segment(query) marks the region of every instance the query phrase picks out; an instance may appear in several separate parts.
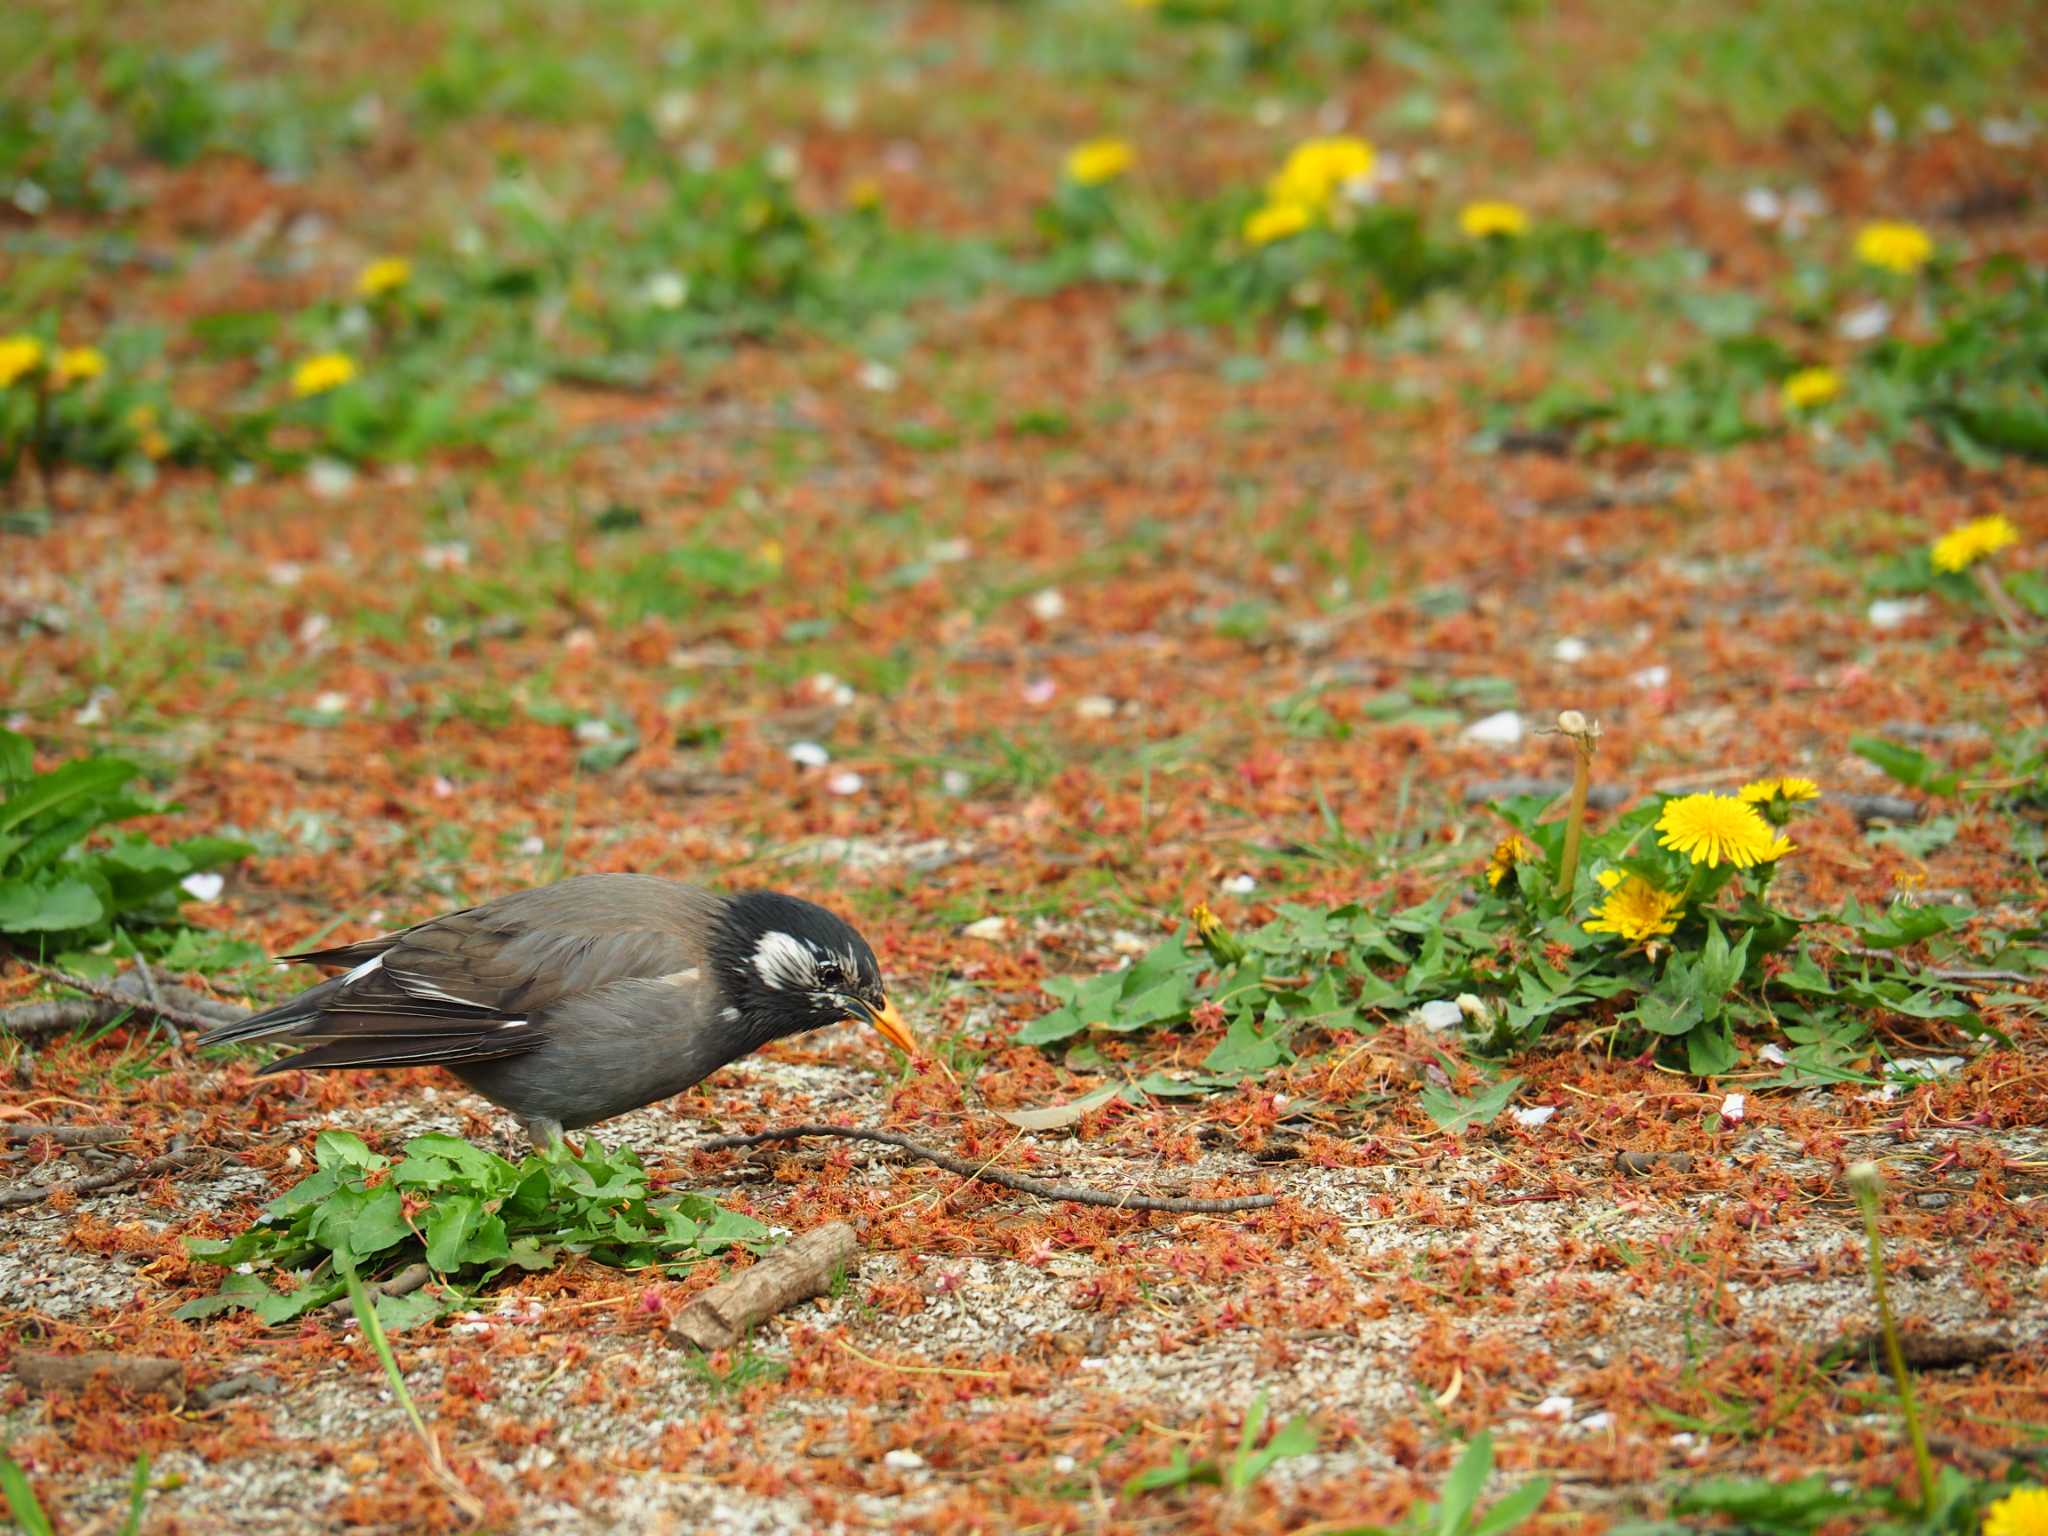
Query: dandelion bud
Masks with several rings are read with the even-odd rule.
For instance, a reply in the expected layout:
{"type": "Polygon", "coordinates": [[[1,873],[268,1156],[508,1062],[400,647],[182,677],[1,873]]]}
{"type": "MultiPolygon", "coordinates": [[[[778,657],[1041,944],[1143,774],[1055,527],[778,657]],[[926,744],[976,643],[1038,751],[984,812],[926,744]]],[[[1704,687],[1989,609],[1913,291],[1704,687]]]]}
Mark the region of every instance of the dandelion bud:
{"type": "Polygon", "coordinates": [[[1876,1193],[1882,1189],[1884,1180],[1881,1168],[1876,1162],[1865,1159],[1850,1165],[1846,1171],[1847,1182],[1859,1193],[1876,1193]]]}
{"type": "Polygon", "coordinates": [[[1560,713],[1557,720],[1557,726],[1561,733],[1574,736],[1586,734],[1587,722],[1583,714],[1576,710],[1567,710],[1560,713]]]}

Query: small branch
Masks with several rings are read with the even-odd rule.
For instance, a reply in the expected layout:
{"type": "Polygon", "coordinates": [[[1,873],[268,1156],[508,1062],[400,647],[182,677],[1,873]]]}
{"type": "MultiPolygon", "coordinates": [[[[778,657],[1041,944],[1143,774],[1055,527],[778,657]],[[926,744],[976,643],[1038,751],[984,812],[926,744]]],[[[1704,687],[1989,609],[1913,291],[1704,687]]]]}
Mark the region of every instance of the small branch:
{"type": "MultiPolygon", "coordinates": [[[[400,1269],[385,1281],[366,1285],[365,1290],[372,1300],[382,1297],[400,1297],[419,1290],[432,1278],[432,1271],[425,1262],[416,1262],[400,1269]]],[[[326,1305],[324,1309],[327,1313],[344,1318],[354,1316],[355,1310],[353,1299],[345,1295],[326,1305]]]]}
{"type": "Polygon", "coordinates": [[[1256,1195],[1212,1198],[1148,1196],[1135,1193],[1117,1193],[1085,1186],[1054,1184],[969,1161],[924,1145],[898,1132],[818,1123],[804,1123],[743,1135],[713,1137],[697,1145],[696,1151],[713,1152],[811,1136],[824,1136],[874,1142],[899,1148],[913,1156],[964,1177],[984,1180],[1020,1192],[1052,1200],[1122,1209],[1199,1214],[1225,1214],[1269,1207],[1278,1202],[1275,1195],[1256,1195]]]}
{"type": "Polygon", "coordinates": [[[0,1121],[0,1141],[31,1141],[48,1139],[61,1146],[94,1146],[125,1141],[134,1138],[133,1128],[123,1125],[99,1126],[78,1126],[26,1121],[0,1121]]]}
{"type": "Polygon", "coordinates": [[[186,1031],[207,1031],[221,1021],[181,1007],[126,992],[114,986],[74,975],[17,954],[13,958],[20,965],[49,981],[85,993],[90,997],[159,1019],[186,1031]]]}
{"type": "Polygon", "coordinates": [[[10,1208],[37,1203],[62,1193],[74,1196],[93,1194],[129,1182],[191,1167],[202,1156],[197,1150],[167,1154],[142,1161],[135,1161],[98,1175],[62,1183],[22,1183],[0,1190],[0,1208],[10,1208]]]}

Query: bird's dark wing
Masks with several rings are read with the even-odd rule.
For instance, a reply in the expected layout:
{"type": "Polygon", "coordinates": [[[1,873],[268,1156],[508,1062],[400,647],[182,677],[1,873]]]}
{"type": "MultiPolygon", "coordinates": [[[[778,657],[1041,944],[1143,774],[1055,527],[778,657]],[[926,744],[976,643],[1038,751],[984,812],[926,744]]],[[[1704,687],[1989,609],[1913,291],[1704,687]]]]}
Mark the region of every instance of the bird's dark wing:
{"type": "Polygon", "coordinates": [[[200,1045],[274,1036],[308,1043],[310,1049],[264,1070],[469,1063],[520,1054],[541,1043],[549,1009],[629,979],[687,978],[694,988],[704,981],[704,934],[721,898],[675,882],[620,875],[587,877],[521,893],[361,943],[286,957],[352,968],[263,1013],[207,1033],[200,1045]]]}

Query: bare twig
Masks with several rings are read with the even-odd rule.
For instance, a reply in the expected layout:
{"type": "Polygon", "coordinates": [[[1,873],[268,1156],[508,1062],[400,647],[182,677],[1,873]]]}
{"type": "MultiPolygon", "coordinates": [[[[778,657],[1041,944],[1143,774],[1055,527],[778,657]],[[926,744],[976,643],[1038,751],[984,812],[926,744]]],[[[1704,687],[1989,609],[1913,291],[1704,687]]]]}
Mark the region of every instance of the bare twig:
{"type": "Polygon", "coordinates": [[[80,1126],[24,1121],[0,1121],[0,1141],[29,1141],[48,1139],[62,1146],[92,1146],[131,1140],[134,1135],[132,1128],[125,1125],[80,1126]]]}
{"type": "Polygon", "coordinates": [[[24,1182],[0,1190],[0,1209],[38,1203],[62,1192],[74,1196],[93,1194],[129,1182],[191,1167],[204,1156],[198,1149],[171,1153],[145,1160],[130,1162],[101,1174],[62,1183],[41,1184],[24,1182]]]}
{"type": "MultiPolygon", "coordinates": [[[[432,1271],[425,1262],[417,1262],[400,1269],[385,1281],[364,1286],[371,1298],[404,1296],[420,1289],[432,1278],[432,1271]]],[[[325,1312],[341,1317],[352,1317],[355,1311],[353,1299],[345,1295],[326,1305],[325,1312]]]]}
{"type": "Polygon", "coordinates": [[[811,1136],[824,1136],[875,1142],[899,1148],[913,1156],[971,1179],[977,1178],[1040,1198],[1113,1208],[1195,1214],[1225,1214],[1269,1207],[1277,1203],[1276,1195],[1255,1195],[1211,1198],[1147,1196],[1135,1193],[1119,1193],[1083,1186],[1055,1184],[983,1165],[936,1150],[897,1132],[818,1123],[804,1123],[743,1135],[713,1137],[697,1145],[697,1151],[713,1152],[811,1136]]]}
{"type": "Polygon", "coordinates": [[[111,985],[80,977],[17,954],[13,957],[17,963],[48,980],[84,993],[93,998],[163,1020],[187,1031],[207,1031],[221,1021],[181,1007],[125,992],[111,985]]]}
{"type": "Polygon", "coordinates": [[[858,1241],[853,1228],[846,1222],[831,1222],[806,1232],[743,1271],[724,1280],[690,1301],[672,1324],[669,1335],[672,1342],[685,1342],[707,1351],[729,1347],[745,1337],[752,1327],[787,1307],[829,1292],[835,1277],[858,1253],[858,1241]]]}
{"type": "Polygon", "coordinates": [[[117,1010],[112,1005],[96,1000],[61,999],[19,1005],[0,1011],[0,1031],[17,1038],[62,1032],[95,1024],[115,1016],[117,1010]]]}

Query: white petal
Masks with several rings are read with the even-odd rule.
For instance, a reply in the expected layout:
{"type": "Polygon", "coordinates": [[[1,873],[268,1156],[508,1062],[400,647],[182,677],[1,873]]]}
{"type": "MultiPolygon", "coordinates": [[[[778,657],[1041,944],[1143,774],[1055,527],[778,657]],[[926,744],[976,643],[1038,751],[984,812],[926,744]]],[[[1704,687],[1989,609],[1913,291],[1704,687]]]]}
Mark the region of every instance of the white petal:
{"type": "Polygon", "coordinates": [[[1521,717],[1516,710],[1503,710],[1474,722],[1463,731],[1464,739],[1475,743],[1491,745],[1512,745],[1520,742],[1524,734],[1524,725],[1521,717]]]}

